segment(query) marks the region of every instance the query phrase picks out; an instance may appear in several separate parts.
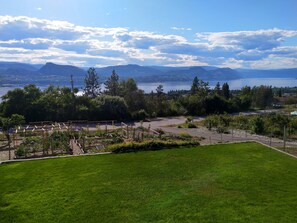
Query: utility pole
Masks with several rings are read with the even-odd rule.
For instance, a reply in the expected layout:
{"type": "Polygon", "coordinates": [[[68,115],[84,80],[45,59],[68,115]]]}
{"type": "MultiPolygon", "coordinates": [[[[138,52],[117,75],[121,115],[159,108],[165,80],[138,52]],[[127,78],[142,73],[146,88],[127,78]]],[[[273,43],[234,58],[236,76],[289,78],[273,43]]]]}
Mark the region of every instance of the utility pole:
{"type": "Polygon", "coordinates": [[[70,80],[71,84],[71,90],[73,94],[74,91],[74,84],[73,75],[71,73],[71,82],[70,80]]]}

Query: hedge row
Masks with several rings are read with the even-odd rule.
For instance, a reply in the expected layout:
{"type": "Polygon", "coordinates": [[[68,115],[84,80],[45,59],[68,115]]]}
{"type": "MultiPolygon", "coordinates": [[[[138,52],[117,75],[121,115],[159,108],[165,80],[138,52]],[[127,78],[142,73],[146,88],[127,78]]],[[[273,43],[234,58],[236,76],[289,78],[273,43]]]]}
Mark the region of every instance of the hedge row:
{"type": "Polygon", "coordinates": [[[201,144],[197,141],[191,141],[193,140],[187,141],[167,141],[153,140],[149,140],[151,141],[139,142],[129,142],[117,144],[112,145],[108,146],[108,150],[114,153],[125,153],[130,152],[147,151],[151,151],[165,149],[180,147],[189,146],[198,146],[201,144]]]}

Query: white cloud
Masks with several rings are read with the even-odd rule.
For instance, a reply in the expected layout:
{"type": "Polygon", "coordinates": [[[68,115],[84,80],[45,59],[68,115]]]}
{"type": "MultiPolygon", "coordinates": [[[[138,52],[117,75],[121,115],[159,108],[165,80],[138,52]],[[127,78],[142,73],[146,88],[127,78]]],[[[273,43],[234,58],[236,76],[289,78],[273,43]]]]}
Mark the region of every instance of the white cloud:
{"type": "Polygon", "coordinates": [[[295,30],[268,29],[270,30],[243,31],[231,32],[225,32],[203,33],[196,33],[198,40],[205,41],[214,46],[235,46],[241,49],[247,50],[254,49],[265,50],[280,46],[283,41],[287,38],[292,37],[297,35],[297,31],[295,30]]]}
{"type": "Polygon", "coordinates": [[[192,28],[178,27],[171,27],[172,30],[185,31],[191,31],[192,29],[192,28]]]}
{"type": "MultiPolygon", "coordinates": [[[[18,61],[30,63],[58,62],[83,66],[99,66],[134,63],[142,65],[164,65],[177,66],[204,65],[227,66],[235,68],[240,67],[265,68],[297,67],[297,45],[284,44],[287,38],[297,36],[297,30],[289,30],[275,29],[248,31],[226,32],[196,33],[196,41],[190,41],[182,35],[163,34],[137,30],[131,30],[125,27],[106,28],[98,27],[79,26],[65,21],[47,20],[21,16],[16,17],[10,16],[0,16],[0,59],[8,61],[18,61]]],[[[171,27],[171,29],[179,31],[187,31],[191,28],[171,27]]]]}

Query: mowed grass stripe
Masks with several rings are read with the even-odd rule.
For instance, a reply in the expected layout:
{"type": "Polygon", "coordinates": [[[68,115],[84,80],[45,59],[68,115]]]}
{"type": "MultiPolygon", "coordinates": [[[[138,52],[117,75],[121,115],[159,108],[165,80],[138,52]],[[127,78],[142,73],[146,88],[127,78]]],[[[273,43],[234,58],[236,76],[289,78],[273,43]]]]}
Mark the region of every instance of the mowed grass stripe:
{"type": "Polygon", "coordinates": [[[15,163],[0,165],[0,222],[132,222],[296,222],[297,214],[296,208],[297,202],[297,160],[256,143],[236,144],[208,146],[184,149],[177,149],[148,152],[67,158],[15,163]]]}

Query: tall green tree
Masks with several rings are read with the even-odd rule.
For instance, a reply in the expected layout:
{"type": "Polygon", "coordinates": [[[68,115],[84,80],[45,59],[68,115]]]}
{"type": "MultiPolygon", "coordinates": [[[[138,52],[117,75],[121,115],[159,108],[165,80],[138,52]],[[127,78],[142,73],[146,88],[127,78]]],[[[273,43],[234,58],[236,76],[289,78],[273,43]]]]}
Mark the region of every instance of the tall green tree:
{"type": "Polygon", "coordinates": [[[197,93],[198,91],[198,87],[199,81],[197,76],[195,76],[195,78],[193,80],[192,85],[190,91],[191,94],[193,95],[197,93]]]}
{"type": "Polygon", "coordinates": [[[156,91],[158,97],[163,94],[164,90],[163,85],[162,86],[161,84],[157,86],[156,91]]]}
{"type": "Polygon", "coordinates": [[[37,118],[38,116],[39,108],[36,104],[42,94],[41,90],[34,85],[31,84],[26,86],[22,89],[17,88],[8,92],[7,93],[7,94],[2,97],[3,103],[2,101],[1,108],[2,112],[6,117],[10,117],[13,114],[17,114],[25,116],[27,121],[31,121],[37,118]]]}
{"type": "Polygon", "coordinates": [[[156,91],[156,104],[155,111],[158,115],[163,116],[165,115],[166,111],[166,106],[165,101],[166,103],[166,97],[164,92],[163,85],[162,86],[161,84],[157,86],[156,91]]]}
{"type": "Polygon", "coordinates": [[[209,93],[210,89],[209,91],[209,83],[207,82],[202,81],[204,80],[199,80],[198,89],[198,95],[201,97],[206,97],[209,93]]]}
{"type": "Polygon", "coordinates": [[[106,93],[109,95],[114,96],[118,96],[120,92],[120,90],[119,77],[115,71],[116,70],[113,70],[111,75],[105,83],[106,93]]]}
{"type": "Polygon", "coordinates": [[[94,99],[92,99],[92,102],[94,106],[93,117],[94,120],[97,120],[98,118],[99,117],[106,120],[114,119],[118,120],[122,120],[128,118],[130,114],[129,113],[127,105],[125,101],[122,97],[116,96],[104,95],[104,94],[99,96],[94,99]]]}
{"type": "Polygon", "coordinates": [[[271,105],[273,99],[273,95],[272,88],[271,86],[264,86],[262,85],[258,87],[254,87],[252,91],[253,95],[253,106],[257,108],[261,108],[262,109],[267,107],[271,105]]]}
{"type": "Polygon", "coordinates": [[[85,86],[84,87],[84,94],[89,97],[94,98],[101,94],[101,86],[99,80],[99,78],[96,72],[95,68],[92,67],[88,69],[87,74],[84,81],[85,86]]]}
{"type": "Polygon", "coordinates": [[[16,89],[7,92],[7,94],[2,97],[2,102],[1,106],[2,108],[2,112],[6,117],[11,116],[11,115],[16,113],[17,114],[24,115],[24,111],[27,106],[26,101],[26,97],[25,93],[23,89],[16,88],[16,89]]]}
{"type": "Polygon", "coordinates": [[[220,84],[218,81],[214,89],[215,94],[220,95],[221,95],[221,89],[220,84]]]}
{"type": "Polygon", "coordinates": [[[125,100],[131,113],[137,111],[141,110],[146,108],[146,104],[143,90],[138,89],[137,85],[134,79],[130,78],[126,80],[121,82],[120,85],[120,96],[122,96],[125,100]]]}
{"type": "Polygon", "coordinates": [[[222,95],[226,98],[224,99],[229,99],[230,97],[230,91],[228,83],[227,82],[223,84],[222,89],[222,95]]]}

